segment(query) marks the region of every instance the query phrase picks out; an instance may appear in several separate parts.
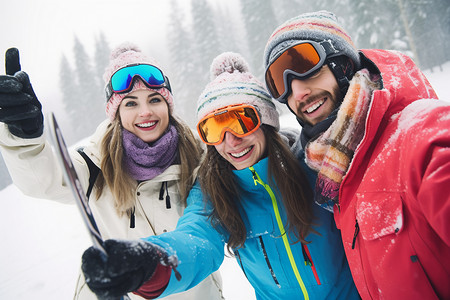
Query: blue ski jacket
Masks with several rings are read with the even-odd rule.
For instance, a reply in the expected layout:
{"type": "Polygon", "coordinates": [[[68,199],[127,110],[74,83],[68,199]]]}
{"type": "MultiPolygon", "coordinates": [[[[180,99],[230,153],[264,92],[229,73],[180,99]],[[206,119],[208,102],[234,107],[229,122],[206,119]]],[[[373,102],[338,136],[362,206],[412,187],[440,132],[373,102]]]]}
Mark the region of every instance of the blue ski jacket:
{"type": "MultiPolygon", "coordinates": [[[[242,189],[241,213],[247,229],[247,239],[243,247],[235,251],[236,258],[247,278],[255,290],[257,299],[360,299],[352,279],[341,241],[340,233],[335,226],[332,214],[316,205],[312,205],[315,217],[313,228],[321,234],[311,233],[305,238],[310,244],[293,243],[297,240],[294,236],[285,231],[286,211],[279,198],[279,192],[268,184],[268,159],[266,158],[249,168],[233,171],[242,189]]],[[[224,258],[224,246],[229,237],[223,228],[212,227],[210,220],[211,203],[204,200],[199,184],[197,182],[187,199],[188,205],[178,223],[175,231],[145,238],[145,240],[161,246],[171,254],[176,254],[179,260],[178,270],[182,276],[181,281],[177,281],[173,273],[166,289],[161,297],[188,289],[194,286],[219,268],[224,258]]],[[[311,171],[308,175],[311,183],[316,179],[311,171]]]]}

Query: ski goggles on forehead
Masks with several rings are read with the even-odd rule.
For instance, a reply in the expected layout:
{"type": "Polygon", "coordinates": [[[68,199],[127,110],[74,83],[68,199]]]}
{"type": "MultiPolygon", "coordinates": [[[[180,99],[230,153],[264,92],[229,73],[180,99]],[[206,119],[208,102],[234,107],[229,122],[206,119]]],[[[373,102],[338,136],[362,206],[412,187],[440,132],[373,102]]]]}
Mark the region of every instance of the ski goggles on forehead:
{"type": "Polygon", "coordinates": [[[106,92],[107,100],[109,100],[113,93],[123,93],[131,91],[132,88],[136,79],[139,78],[143,81],[146,86],[153,89],[166,87],[170,92],[171,90],[170,84],[168,78],[164,75],[160,69],[152,65],[148,64],[132,64],[134,65],[129,65],[118,70],[111,76],[111,80],[106,87],[106,92]]]}
{"type": "Polygon", "coordinates": [[[225,107],[209,114],[200,120],[197,126],[198,133],[203,142],[208,145],[216,145],[221,144],[227,131],[239,137],[244,137],[256,131],[261,125],[259,114],[255,107],[249,105],[242,104],[225,107]]]}
{"type": "Polygon", "coordinates": [[[306,42],[302,42],[292,46],[277,56],[270,65],[266,68],[265,75],[265,80],[267,87],[273,98],[283,103],[286,103],[286,98],[290,92],[290,83],[288,80],[288,75],[292,74],[299,79],[307,79],[322,67],[327,57],[340,52],[334,48],[330,41],[324,41],[320,43],[312,41],[308,41],[306,42]]]}

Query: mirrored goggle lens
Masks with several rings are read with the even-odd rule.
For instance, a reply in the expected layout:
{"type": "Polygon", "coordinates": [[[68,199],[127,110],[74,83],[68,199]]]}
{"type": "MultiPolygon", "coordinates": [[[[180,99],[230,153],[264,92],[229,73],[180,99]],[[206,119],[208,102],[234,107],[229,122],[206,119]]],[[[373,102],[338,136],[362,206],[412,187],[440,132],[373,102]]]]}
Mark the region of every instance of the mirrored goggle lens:
{"type": "Polygon", "coordinates": [[[228,108],[221,110],[204,118],[197,126],[200,137],[206,144],[213,145],[220,144],[223,140],[226,131],[230,131],[237,136],[242,137],[250,134],[256,130],[259,127],[260,123],[259,115],[253,107],[246,106],[244,107],[232,108],[228,109],[228,108]]]}
{"type": "Polygon", "coordinates": [[[138,75],[151,86],[160,86],[164,84],[165,80],[163,73],[157,67],[150,65],[141,64],[141,65],[128,66],[119,70],[115,72],[111,78],[111,85],[113,92],[118,93],[129,89],[132,83],[134,76],[138,75]]]}
{"type": "Polygon", "coordinates": [[[277,99],[284,94],[286,89],[283,76],[284,71],[288,69],[305,76],[313,70],[321,62],[321,58],[315,47],[310,43],[304,43],[293,46],[285,51],[267,68],[265,78],[267,86],[273,97],[277,99]]]}

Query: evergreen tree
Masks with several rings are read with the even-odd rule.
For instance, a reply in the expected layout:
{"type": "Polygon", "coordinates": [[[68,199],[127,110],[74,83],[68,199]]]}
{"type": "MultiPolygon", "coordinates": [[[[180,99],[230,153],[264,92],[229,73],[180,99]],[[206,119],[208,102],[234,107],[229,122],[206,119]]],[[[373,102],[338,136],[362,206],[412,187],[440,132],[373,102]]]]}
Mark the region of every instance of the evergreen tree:
{"type": "Polygon", "coordinates": [[[195,127],[196,123],[196,105],[198,97],[206,85],[209,81],[209,67],[212,59],[220,53],[220,46],[212,8],[206,0],[196,0],[191,3],[191,8],[192,24],[188,26],[183,14],[173,0],[171,3],[172,11],[171,20],[169,26],[169,41],[171,57],[175,72],[173,72],[173,91],[177,101],[175,109],[180,115],[191,127],[195,127]]]}
{"type": "Polygon", "coordinates": [[[406,41],[404,37],[405,33],[401,21],[399,10],[394,0],[362,0],[356,3],[349,3],[350,5],[346,5],[346,11],[342,12],[345,26],[352,38],[357,48],[371,48],[388,49],[405,50],[406,41]]]}
{"type": "Polygon", "coordinates": [[[95,70],[93,67],[90,59],[84,47],[77,37],[74,38],[74,46],[73,50],[74,56],[74,67],[72,68],[67,57],[63,55],[60,65],[60,86],[63,97],[64,108],[69,118],[71,131],[67,131],[67,139],[68,144],[75,142],[92,134],[99,123],[105,119],[104,107],[105,99],[104,84],[100,74],[104,74],[103,73],[109,60],[109,48],[105,40],[104,36],[100,36],[96,43],[96,53],[95,70]]]}
{"type": "Polygon", "coordinates": [[[415,53],[414,58],[421,68],[426,69],[432,68],[440,65],[442,61],[448,61],[448,48],[450,45],[450,6],[448,0],[417,0],[412,2],[408,2],[404,0],[397,0],[398,4],[403,6],[405,19],[405,26],[409,27],[411,43],[415,53]]]}
{"type": "Polygon", "coordinates": [[[181,10],[177,1],[171,0],[170,4],[171,10],[168,27],[168,41],[171,67],[166,74],[169,78],[175,102],[175,112],[193,128],[195,125],[195,105],[198,94],[198,90],[193,88],[196,84],[196,79],[192,74],[195,67],[193,60],[194,51],[192,51],[192,37],[190,34],[190,30],[187,26],[185,11],[181,10]]]}
{"type": "Polygon", "coordinates": [[[252,71],[255,76],[262,79],[264,71],[263,68],[263,54],[265,46],[273,30],[279,25],[274,13],[271,3],[271,1],[267,0],[262,1],[258,0],[241,0],[241,8],[246,30],[246,39],[250,53],[245,55],[252,71]]]}
{"type": "Polygon", "coordinates": [[[193,24],[192,28],[193,32],[193,45],[192,49],[194,52],[193,59],[195,63],[194,76],[196,76],[198,86],[193,87],[198,90],[198,96],[210,79],[209,70],[210,64],[215,57],[221,53],[220,43],[214,18],[214,12],[209,3],[205,0],[196,0],[192,2],[192,14],[193,24]]]}
{"type": "Polygon", "coordinates": [[[103,32],[95,39],[95,56],[94,64],[95,78],[98,83],[99,89],[101,91],[101,95],[104,99],[105,92],[104,94],[104,88],[105,84],[103,78],[103,74],[109,63],[109,58],[111,50],[105,36],[103,32]]]}
{"type": "Polygon", "coordinates": [[[409,47],[411,53],[410,55],[414,60],[415,58],[416,63],[420,66],[420,60],[417,49],[417,45],[416,40],[411,30],[411,14],[409,14],[406,6],[405,5],[403,0],[396,0],[396,2],[401,20],[402,20],[403,28],[404,32],[405,32],[409,47]]]}
{"type": "MultiPolygon", "coordinates": [[[[76,78],[74,75],[74,71],[71,67],[67,58],[64,54],[61,59],[60,66],[60,78],[59,83],[60,89],[62,93],[62,99],[65,111],[69,118],[70,122],[70,126],[72,129],[75,124],[72,120],[76,120],[78,108],[73,104],[78,101],[79,95],[78,94],[80,91],[76,78]]],[[[77,141],[78,137],[73,130],[65,131],[65,137],[66,143],[71,144],[77,141]]]]}
{"type": "Polygon", "coordinates": [[[231,10],[230,7],[223,2],[215,2],[216,6],[213,10],[215,23],[215,27],[217,32],[217,39],[220,50],[220,53],[216,53],[215,57],[216,56],[223,52],[247,53],[246,45],[240,41],[243,37],[240,32],[242,26],[240,26],[240,10],[231,10]]]}
{"type": "Polygon", "coordinates": [[[75,114],[76,118],[72,120],[77,138],[83,138],[90,135],[101,121],[104,120],[104,97],[102,92],[102,88],[98,85],[92,65],[89,57],[83,45],[78,38],[75,38],[74,45],[75,67],[76,65],[75,73],[78,84],[79,91],[77,93],[78,98],[71,106],[76,110],[75,114]]]}
{"type": "MultiPolygon", "coordinates": [[[[272,6],[274,9],[274,13],[278,21],[276,26],[280,25],[286,21],[303,13],[312,11],[311,6],[311,2],[307,1],[295,0],[272,0],[272,6]]],[[[276,28],[274,26],[273,30],[276,28]]]]}

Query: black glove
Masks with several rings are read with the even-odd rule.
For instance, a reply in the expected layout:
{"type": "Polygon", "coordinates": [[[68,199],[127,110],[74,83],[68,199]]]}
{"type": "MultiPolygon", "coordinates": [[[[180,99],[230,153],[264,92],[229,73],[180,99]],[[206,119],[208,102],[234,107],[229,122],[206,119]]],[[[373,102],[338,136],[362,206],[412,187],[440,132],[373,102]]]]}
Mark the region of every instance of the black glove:
{"type": "Polygon", "coordinates": [[[169,257],[164,249],[154,244],[140,240],[134,241],[128,241],[111,239],[105,241],[103,246],[106,251],[107,256],[97,248],[93,247],[88,248],[84,253],[82,257],[82,268],[88,287],[101,299],[117,299],[129,292],[135,291],[143,284],[149,280],[155,271],[156,267],[160,263],[166,266],[171,266],[173,270],[177,273],[175,268],[178,263],[176,257],[173,256],[169,257]]]}
{"type": "Polygon", "coordinates": [[[5,57],[6,75],[0,75],[0,122],[6,123],[11,133],[17,137],[26,138],[33,138],[41,136],[43,132],[43,124],[42,105],[38,100],[34,92],[27,74],[21,70],[19,59],[19,53],[17,48],[11,48],[7,50],[5,57]]]}

